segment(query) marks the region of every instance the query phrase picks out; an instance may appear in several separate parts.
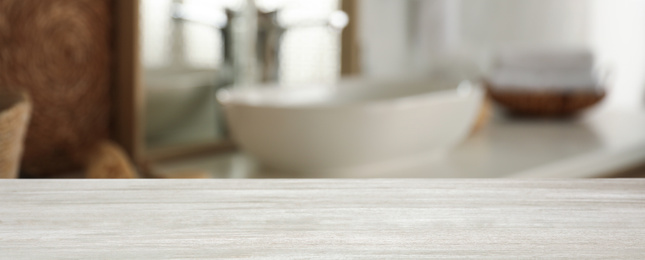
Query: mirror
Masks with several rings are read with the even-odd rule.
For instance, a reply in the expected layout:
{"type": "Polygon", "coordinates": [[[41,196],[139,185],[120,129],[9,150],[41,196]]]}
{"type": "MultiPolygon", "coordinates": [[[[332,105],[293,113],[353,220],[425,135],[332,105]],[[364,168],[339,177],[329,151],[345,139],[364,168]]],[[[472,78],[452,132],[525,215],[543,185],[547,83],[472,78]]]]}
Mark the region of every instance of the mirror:
{"type": "Polygon", "coordinates": [[[340,77],[340,61],[341,32],[347,21],[347,17],[340,9],[340,0],[297,1],[277,0],[246,1],[242,0],[141,0],[141,27],[143,82],[145,94],[145,141],[147,150],[151,150],[226,142],[228,138],[220,107],[215,98],[215,92],[219,89],[232,86],[275,82],[290,85],[308,82],[333,81],[340,77]]]}

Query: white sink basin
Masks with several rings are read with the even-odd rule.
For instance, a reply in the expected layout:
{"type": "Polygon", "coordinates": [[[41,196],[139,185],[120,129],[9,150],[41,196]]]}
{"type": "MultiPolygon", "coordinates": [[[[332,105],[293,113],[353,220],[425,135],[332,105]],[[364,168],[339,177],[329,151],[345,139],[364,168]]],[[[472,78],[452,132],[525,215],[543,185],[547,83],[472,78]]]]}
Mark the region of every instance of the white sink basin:
{"type": "Polygon", "coordinates": [[[315,172],[354,169],[423,154],[441,151],[459,142],[470,130],[480,108],[484,93],[481,87],[472,83],[439,76],[430,76],[423,78],[399,80],[352,79],[333,84],[310,85],[293,88],[274,86],[257,86],[223,90],[218,93],[218,99],[224,105],[230,129],[234,139],[243,149],[270,169],[293,172],[315,172]]]}

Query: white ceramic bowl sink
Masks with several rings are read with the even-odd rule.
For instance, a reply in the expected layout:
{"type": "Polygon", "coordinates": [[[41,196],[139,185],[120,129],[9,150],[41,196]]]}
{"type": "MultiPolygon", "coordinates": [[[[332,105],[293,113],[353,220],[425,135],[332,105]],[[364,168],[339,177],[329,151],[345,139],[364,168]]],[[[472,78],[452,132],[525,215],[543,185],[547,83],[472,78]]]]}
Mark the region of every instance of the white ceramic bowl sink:
{"type": "Polygon", "coordinates": [[[218,99],[225,107],[226,115],[233,138],[244,150],[271,169],[295,172],[313,172],[342,169],[348,169],[445,149],[463,139],[470,130],[476,118],[484,96],[482,88],[467,81],[461,81],[438,76],[409,80],[352,79],[333,84],[312,85],[298,87],[260,86],[221,90],[218,94],[218,99]]]}

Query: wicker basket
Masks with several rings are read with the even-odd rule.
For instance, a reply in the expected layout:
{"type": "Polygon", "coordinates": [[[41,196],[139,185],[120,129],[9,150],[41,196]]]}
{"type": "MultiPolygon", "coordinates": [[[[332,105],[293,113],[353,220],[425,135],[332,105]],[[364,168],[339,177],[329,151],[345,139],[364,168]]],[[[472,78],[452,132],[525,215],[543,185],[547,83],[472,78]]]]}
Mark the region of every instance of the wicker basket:
{"type": "Polygon", "coordinates": [[[5,90],[0,90],[0,178],[17,178],[20,160],[23,150],[24,139],[31,110],[31,105],[28,98],[24,93],[12,92],[5,90]]]}
{"type": "Polygon", "coordinates": [[[511,112],[518,115],[554,117],[569,116],[579,112],[596,104],[605,97],[605,93],[600,91],[572,91],[566,92],[544,91],[540,92],[534,91],[518,91],[498,90],[489,85],[487,88],[490,97],[497,103],[511,112]]]}
{"type": "Polygon", "coordinates": [[[95,146],[97,142],[109,138],[110,110],[110,83],[111,31],[111,7],[114,1],[108,0],[0,0],[0,86],[11,86],[16,89],[28,91],[33,104],[33,112],[26,139],[22,171],[32,176],[44,176],[80,170],[90,148],[95,146]]]}

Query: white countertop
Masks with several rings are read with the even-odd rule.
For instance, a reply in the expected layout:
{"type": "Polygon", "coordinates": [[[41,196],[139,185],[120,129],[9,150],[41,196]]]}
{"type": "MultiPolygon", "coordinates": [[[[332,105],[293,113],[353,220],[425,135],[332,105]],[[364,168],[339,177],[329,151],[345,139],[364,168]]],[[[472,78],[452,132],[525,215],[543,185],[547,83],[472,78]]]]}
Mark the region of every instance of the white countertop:
{"type": "Polygon", "coordinates": [[[577,118],[569,120],[545,120],[511,119],[497,115],[484,128],[473,134],[457,147],[440,155],[428,155],[411,158],[406,162],[394,167],[378,167],[359,172],[348,172],[340,174],[322,173],[294,173],[276,172],[260,169],[252,158],[240,153],[235,153],[204,157],[159,165],[159,169],[166,172],[193,170],[206,170],[217,178],[367,178],[485,178],[510,177],[603,177],[639,166],[645,165],[645,109],[618,109],[601,106],[577,118]]]}
{"type": "Polygon", "coordinates": [[[0,182],[0,259],[240,259],[507,259],[645,259],[645,180],[377,180],[9,180],[0,182]]]}

